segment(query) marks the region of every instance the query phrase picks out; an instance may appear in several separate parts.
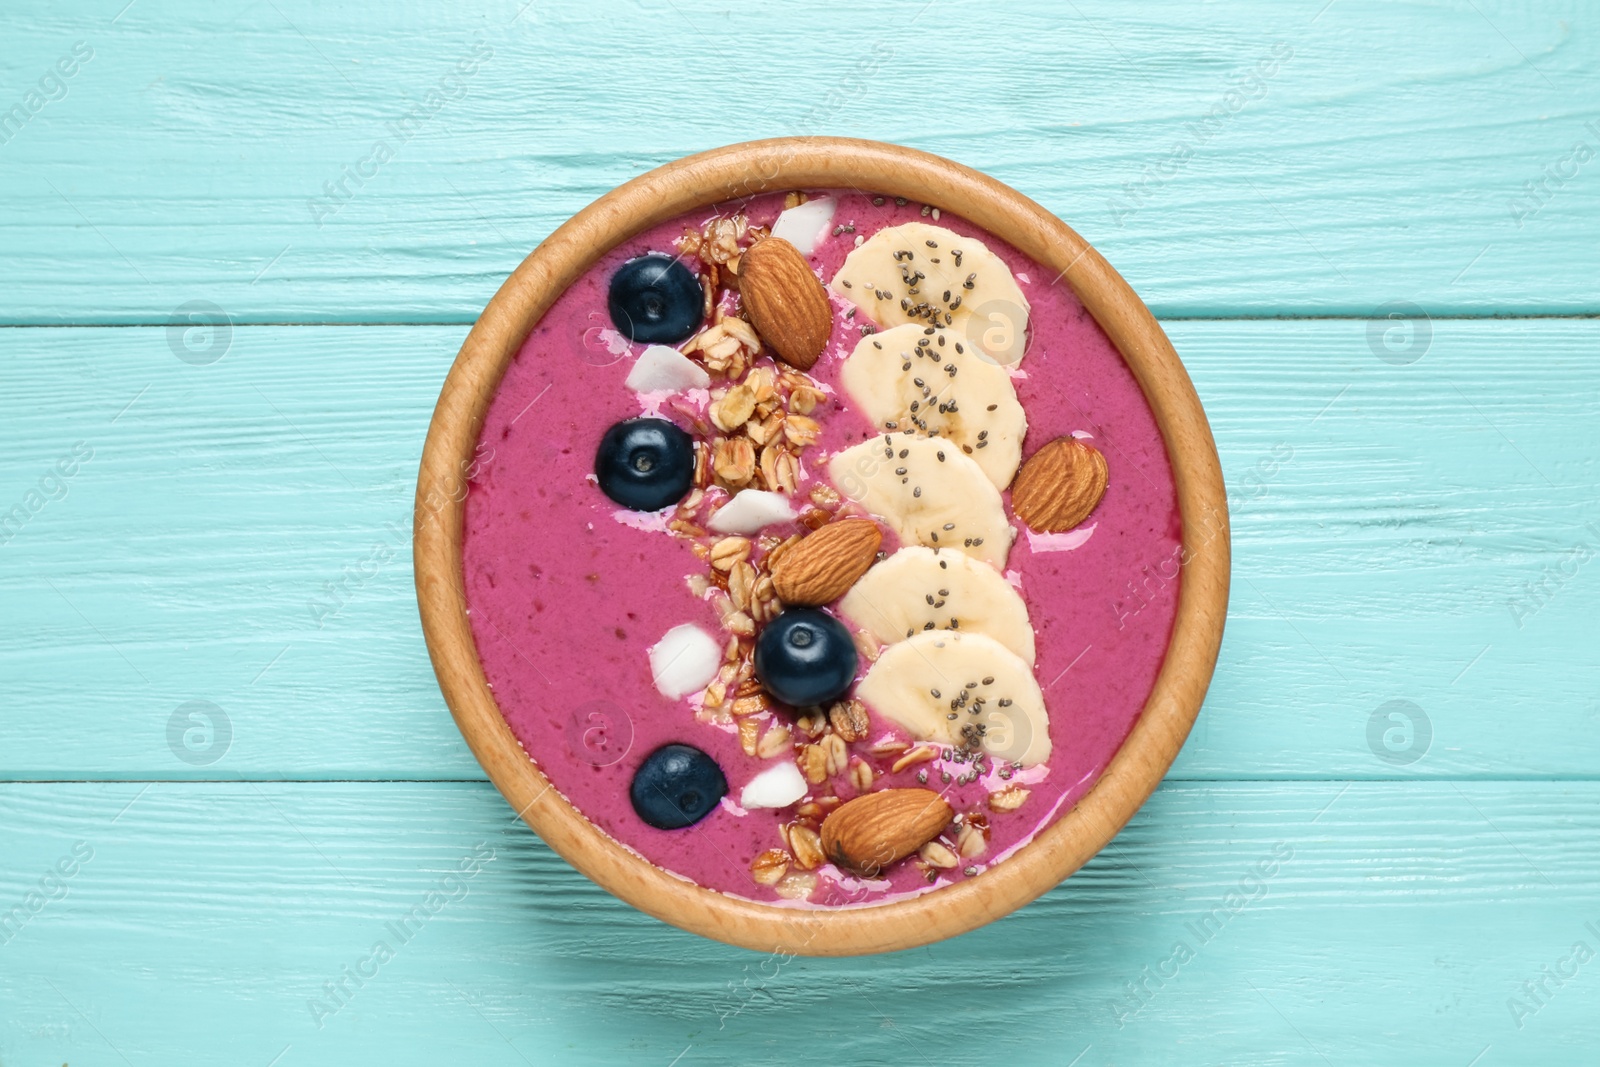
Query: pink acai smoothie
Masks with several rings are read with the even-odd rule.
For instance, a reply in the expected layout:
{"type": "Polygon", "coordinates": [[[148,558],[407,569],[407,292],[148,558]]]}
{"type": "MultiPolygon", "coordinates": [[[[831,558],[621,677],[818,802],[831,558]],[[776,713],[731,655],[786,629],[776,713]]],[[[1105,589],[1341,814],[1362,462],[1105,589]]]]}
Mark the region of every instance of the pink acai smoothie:
{"type": "MultiPolygon", "coordinates": [[[[674,512],[629,513],[601,492],[595,478],[596,447],[611,425],[643,414],[658,415],[704,437],[708,393],[694,389],[672,397],[636,393],[623,385],[644,347],[617,334],[607,312],[607,284],[620,263],[648,252],[677,253],[679,239],[718,218],[743,212],[750,227],[771,226],[785,204],[781,195],[704,208],[654,228],[609,251],[560,297],[526,339],[488,408],[466,504],[463,578],[471,625],[486,676],[513,734],[559,792],[606,834],[669,873],[732,896],[796,907],[860,906],[922,893],[1002,863],[1091,789],[1131,730],[1162,666],[1177,606],[1180,523],[1172,473],[1156,422],[1129,368],[1069,288],[1007,244],[944,212],[936,224],[982,242],[1009,266],[1031,306],[1028,347],[1012,379],[1028,421],[1023,457],[1056,438],[1072,434],[1100,449],[1109,471],[1109,488],[1089,518],[1069,533],[1035,534],[1006,510],[1019,534],[1003,569],[1020,590],[1036,635],[1035,675],[1048,708],[1051,753],[1045,763],[1018,768],[999,761],[976,776],[942,758],[892,770],[904,731],[874,713],[868,735],[848,748],[876,771],[871,789],[911,786],[938,790],[956,811],[987,827],[983,854],[946,869],[907,859],[868,879],[826,863],[778,886],[752,876],[752,862],[766,850],[782,849],[799,807],[743,810],[736,801],[753,776],[796,752],[755,757],[732,717],[710,713],[700,693],[668,700],[654,684],[647,651],[675,626],[690,622],[725,640],[720,594],[704,557],[719,535],[687,536],[667,529],[674,512]],[[630,803],[629,784],[645,756],[674,741],[710,754],[727,778],[728,795],[693,827],[662,831],[643,822],[630,803]],[[991,792],[1021,785],[1029,794],[1016,810],[996,811],[987,804],[991,792]]],[[[881,431],[854,408],[838,381],[840,363],[876,324],[834,296],[833,330],[825,352],[809,373],[827,395],[813,413],[821,434],[801,455],[795,510],[804,511],[812,487],[827,483],[827,456],[881,431]]],[[[860,240],[888,226],[931,219],[923,204],[836,190],[837,211],[808,261],[826,284],[860,240]]],[[[816,813],[857,794],[845,775],[809,787],[806,810],[816,813]]],[[[764,546],[809,529],[799,520],[763,530],[764,546]]],[[[726,498],[712,485],[703,491],[706,509],[726,498]]],[[[772,708],[762,720],[794,719],[790,709],[772,708]]],[[[730,290],[718,296],[725,310],[739,307],[730,290]]],[[[795,728],[795,751],[811,738],[795,728]]],[[[754,364],[773,365],[769,349],[754,364]]]]}

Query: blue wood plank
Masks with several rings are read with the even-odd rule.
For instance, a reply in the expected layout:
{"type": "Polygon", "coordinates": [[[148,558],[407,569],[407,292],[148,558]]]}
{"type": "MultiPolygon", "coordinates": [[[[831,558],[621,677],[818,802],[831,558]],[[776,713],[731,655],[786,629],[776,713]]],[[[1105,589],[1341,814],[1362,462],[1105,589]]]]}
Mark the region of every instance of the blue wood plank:
{"type": "Polygon", "coordinates": [[[991,1061],[1029,1065],[1163,1063],[1402,1063],[1445,1066],[1584,1062],[1600,1042],[1600,961],[1574,962],[1575,943],[1600,952],[1600,909],[1591,892],[1600,872],[1600,786],[1595,783],[1168,783],[1105,854],[1042,900],[985,929],[923,950],[859,960],[789,960],[728,948],[671,929],[606,896],[534,840],[487,784],[80,784],[0,786],[0,918],[45,883],[38,905],[0,944],[0,1063],[373,1063],[477,1063],[784,1064],[819,1055],[840,1063],[991,1061]],[[45,880],[65,856],[76,873],[45,880]]]}
{"type": "MultiPolygon", "coordinates": [[[[462,328],[261,328],[238,329],[220,362],[198,367],[174,357],[164,330],[0,330],[7,389],[0,401],[0,481],[10,508],[83,442],[94,454],[0,550],[0,588],[29,624],[0,634],[0,665],[23,715],[0,718],[0,770],[12,777],[480,777],[441,704],[416,624],[406,526],[422,434],[462,328]],[[195,756],[167,732],[187,701],[211,701],[229,718],[229,742],[195,756]]],[[[1362,322],[1170,323],[1216,429],[1234,510],[1235,582],[1227,636],[1207,709],[1173,773],[1190,777],[1596,776],[1595,551],[1600,548],[1597,322],[1526,322],[1435,322],[1422,360],[1401,367],[1375,357],[1362,322]],[[1412,731],[1383,707],[1404,700],[1412,731]]]]}
{"type": "Polygon", "coordinates": [[[189,301],[210,300],[240,322],[469,322],[510,269],[551,229],[602,192],[656,164],[733,140],[792,133],[834,133],[909,143],[984,169],[1042,202],[1094,240],[1163,316],[1366,314],[1392,300],[1414,300],[1435,313],[1584,313],[1600,309],[1591,258],[1600,222],[1600,64],[1586,6],[1574,0],[1274,3],[1124,5],[888,0],[865,23],[858,8],[825,1],[802,9],[693,0],[606,5],[562,0],[405,8],[368,2],[140,0],[126,7],[25,0],[0,9],[0,112],[22,103],[24,121],[0,146],[0,323],[160,323],[189,301]],[[78,43],[94,53],[57,87],[54,65],[78,43]]]}
{"type": "MultiPolygon", "coordinates": [[[[0,549],[0,589],[25,625],[0,632],[0,668],[19,714],[0,717],[0,771],[11,777],[480,777],[442,707],[417,629],[406,529],[417,457],[437,387],[464,332],[459,327],[260,327],[235,330],[225,358],[203,367],[176,358],[162,329],[15,329],[0,331],[0,353],[10,387],[0,401],[2,511],[25,498],[81,440],[94,454],[0,549]],[[196,755],[182,745],[189,700],[211,701],[229,718],[228,744],[196,755]]],[[[1236,579],[1223,655],[1205,713],[1173,772],[1183,778],[1462,776],[1594,776],[1599,762],[1594,554],[1600,547],[1600,371],[1592,357],[1600,328],[1594,321],[1434,321],[1425,355],[1404,367],[1375,357],[1361,321],[1169,324],[1210,413],[1233,497],[1236,579]],[[1410,727],[1382,709],[1404,700],[1410,727]]],[[[1114,625],[1118,604],[1086,605],[1114,625]]]]}

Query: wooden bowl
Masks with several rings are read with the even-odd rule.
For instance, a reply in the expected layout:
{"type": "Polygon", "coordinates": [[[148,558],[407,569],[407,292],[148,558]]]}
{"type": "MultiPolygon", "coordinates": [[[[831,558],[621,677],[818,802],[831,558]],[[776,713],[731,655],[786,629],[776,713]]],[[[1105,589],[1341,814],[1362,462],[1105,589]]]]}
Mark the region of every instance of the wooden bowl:
{"type": "Polygon", "coordinates": [[[610,892],[659,919],[702,935],[755,950],[812,955],[852,955],[911,948],[962,933],[1005,915],[1057,885],[1107,844],[1157,786],[1192,727],[1213,671],[1224,625],[1231,558],[1225,492],[1213,438],[1191,381],[1155,318],[1124,280],[1072,229],[1025,196],[967,167],[919,151],[871,141],[808,137],[749,142],[694,155],[651,171],[606,194],[565,223],[527,257],[495,294],[465,341],[442,388],[422,454],[415,510],[415,574],[424,635],[447,705],[476,757],[518,814],[568,862],[610,892]],[[1166,443],[1183,521],[1183,577],[1174,626],[1161,672],[1133,729],[1099,781],[1076,805],[1011,857],[980,875],[914,898],[843,909],[800,908],[742,900],[689,883],[632,854],[597,828],[555,791],[513,736],[486,682],[465,611],[462,554],[464,480],[490,398],[530,330],[558,297],[605,252],[636,233],[697,207],[765,192],[801,188],[858,188],[939,205],[997,236],[1065,279],[1122,355],[1140,383],[1166,443]]]}

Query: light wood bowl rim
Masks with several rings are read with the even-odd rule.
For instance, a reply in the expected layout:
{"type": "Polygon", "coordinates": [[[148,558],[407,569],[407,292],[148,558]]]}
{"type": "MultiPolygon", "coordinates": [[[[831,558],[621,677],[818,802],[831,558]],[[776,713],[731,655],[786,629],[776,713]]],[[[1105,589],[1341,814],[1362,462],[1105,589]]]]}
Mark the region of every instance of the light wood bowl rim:
{"type": "Polygon", "coordinates": [[[603,888],[652,916],[701,935],[759,951],[834,957],[905,949],[952,937],[1004,916],[1057,885],[1105,846],[1158,786],[1194,723],[1213,672],[1223,631],[1229,585],[1230,545],[1224,485],[1216,450],[1201,404],[1176,353],[1151,312],[1116,271],[1076,232],[1030,199],[980,172],[931,154],[883,143],[826,136],[748,142],[693,155],[650,171],[605,194],[556,230],[523,261],[492,298],[459,350],[433,414],[420,465],[414,529],[415,575],[423,632],[443,695],[468,745],[513,809],[560,855],[603,888]],[[463,472],[472,459],[487,405],[524,339],[555,299],[604,252],[642,230],[697,207],[763,192],[804,188],[854,188],[938,205],[1007,241],[1043,266],[1061,273],[1124,357],[1145,392],[1168,449],[1183,521],[1182,575],[1178,608],[1165,660],[1142,714],[1103,775],[1081,800],[1014,855],[977,876],[905,901],[838,909],[785,907],[726,896],[667,873],[619,845],[580,814],[550,784],[513,736],[487,685],[467,619],[462,582],[463,472]]]}

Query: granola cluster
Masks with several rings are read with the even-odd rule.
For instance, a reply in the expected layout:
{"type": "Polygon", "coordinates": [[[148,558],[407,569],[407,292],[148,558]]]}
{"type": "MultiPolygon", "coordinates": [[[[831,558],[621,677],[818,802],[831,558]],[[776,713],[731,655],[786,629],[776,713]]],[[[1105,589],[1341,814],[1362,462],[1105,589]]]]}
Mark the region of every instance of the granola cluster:
{"type": "MultiPolygon", "coordinates": [[[[751,227],[743,213],[711,219],[699,231],[687,231],[677,244],[680,254],[698,263],[708,306],[709,325],[683,345],[681,351],[702,364],[715,382],[705,414],[679,401],[674,409],[687,420],[696,439],[695,487],[678,505],[667,525],[671,533],[692,540],[694,553],[708,564],[708,574],[689,577],[691,589],[699,596],[711,594],[729,637],[729,662],[744,668],[712,684],[705,706],[720,709],[728,703],[727,693],[748,700],[758,689],[750,662],[755,625],[773,618],[781,608],[770,577],[771,566],[798,537],[714,537],[706,526],[723,499],[707,492],[713,485],[731,495],[749,487],[795,497],[803,481],[800,453],[816,444],[821,428],[812,415],[827,398],[827,393],[809,374],[774,363],[754,365],[763,345],[753,327],[741,316],[736,285],[738,262],[749,244],[767,235],[766,227],[751,227]]],[[[821,483],[811,487],[798,521],[810,530],[831,521],[842,502],[838,492],[821,483]]]]}
{"type": "MultiPolygon", "coordinates": [[[[746,487],[794,495],[801,480],[799,453],[816,443],[820,428],[811,415],[826,399],[826,393],[809,374],[777,364],[754,366],[763,343],[739,306],[737,283],[739,261],[748,245],[767,235],[767,227],[751,227],[743,213],[713,218],[698,231],[687,231],[676,243],[681,257],[697,264],[705,297],[707,326],[683,345],[680,351],[703,365],[715,384],[705,417],[681,404],[676,410],[689,419],[697,437],[695,485],[699,490],[714,484],[732,493],[746,487]]],[[[681,520],[694,511],[687,498],[679,509],[681,520]]]]}
{"type": "MultiPolygon", "coordinates": [[[[695,541],[691,550],[708,564],[708,573],[691,575],[686,579],[691,592],[710,601],[717,610],[722,627],[728,635],[723,668],[705,690],[700,719],[725,725],[737,722],[746,754],[767,758],[780,752],[780,735],[787,741],[787,726],[783,735],[772,733],[767,741],[758,736],[760,723],[772,717],[773,707],[755,676],[753,658],[757,625],[775,618],[783,606],[773,586],[771,570],[785,552],[803,539],[801,533],[784,538],[766,533],[753,538],[735,535],[695,541]]],[[[843,501],[829,486],[818,484],[810,488],[811,505],[801,517],[819,526],[833,519],[843,501]]],[[[702,529],[691,523],[674,530],[682,536],[699,537],[694,531],[702,529]]],[[[861,711],[864,732],[865,710],[861,711]]]]}
{"type": "MultiPolygon", "coordinates": [[[[869,793],[876,777],[939,758],[939,749],[890,739],[867,747],[852,755],[848,742],[866,739],[867,715],[860,702],[852,699],[838,702],[824,712],[815,710],[798,718],[796,728],[805,738],[797,742],[796,757],[808,781],[818,785],[834,781],[834,788],[823,796],[807,799],[795,807],[793,820],[780,825],[781,846],[762,851],[749,865],[752,881],[774,888],[782,897],[805,898],[816,886],[816,876],[810,873],[829,859],[822,846],[822,823],[846,800],[838,794],[861,796],[869,793]]],[[[908,861],[931,885],[941,872],[972,863],[987,853],[991,827],[986,812],[958,812],[943,833],[922,845],[908,861]]],[[[1007,794],[1019,794],[1012,805],[1004,808],[991,799],[993,811],[1013,810],[1027,794],[1027,790],[1006,790],[1007,794]]],[[[977,870],[968,866],[965,873],[972,876],[977,870]]]]}
{"type": "MultiPolygon", "coordinates": [[[[799,526],[812,532],[856,510],[825,482],[806,483],[801,456],[817,444],[822,428],[816,417],[829,399],[828,391],[809,374],[776,360],[758,362],[764,346],[740,301],[740,264],[749,247],[769,233],[741,213],[715,217],[675,242],[682,261],[697,269],[705,297],[705,326],[679,349],[706,369],[713,382],[704,410],[681,397],[668,401],[695,437],[694,486],[667,519],[668,531],[686,540],[707,569],[686,578],[691,593],[714,604],[726,637],[723,665],[704,691],[696,716],[705,723],[735,730],[746,756],[763,760],[789,755],[815,794],[797,804],[779,828],[779,843],[756,856],[749,866],[752,880],[788,899],[806,899],[818,888],[817,869],[829,861],[822,843],[822,822],[846,801],[870,793],[883,777],[914,769],[919,784],[927,785],[930,769],[948,784],[953,766],[973,760],[970,753],[889,738],[872,743],[867,708],[854,697],[792,713],[777,708],[754,675],[754,647],[758,627],[776,617],[784,606],[774,587],[772,569],[805,535],[720,536],[708,529],[715,512],[742,489],[761,489],[793,498],[799,526]]],[[[990,825],[985,811],[959,812],[942,835],[924,844],[908,859],[931,884],[944,871],[973,861],[987,851],[990,825]]],[[[989,797],[992,812],[1014,811],[1026,797],[1028,790],[1012,787],[989,797]]],[[[874,637],[861,631],[855,638],[864,661],[874,661],[881,650],[874,637]]],[[[803,202],[803,194],[790,194],[786,207],[803,202]]]]}

